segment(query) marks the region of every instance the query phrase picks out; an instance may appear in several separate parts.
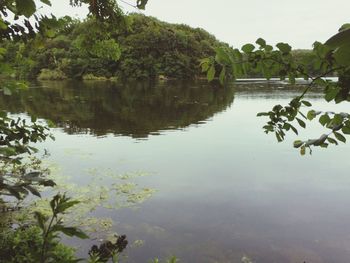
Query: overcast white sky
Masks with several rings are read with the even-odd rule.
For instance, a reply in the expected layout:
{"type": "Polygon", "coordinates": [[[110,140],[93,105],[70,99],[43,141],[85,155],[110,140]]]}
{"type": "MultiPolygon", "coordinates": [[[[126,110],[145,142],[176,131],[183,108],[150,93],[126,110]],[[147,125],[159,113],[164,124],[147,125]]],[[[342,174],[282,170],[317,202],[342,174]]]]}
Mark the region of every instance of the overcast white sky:
{"type": "MultiPolygon", "coordinates": [[[[176,23],[184,23],[194,27],[200,27],[215,35],[218,39],[226,42],[235,47],[239,47],[246,43],[253,42],[260,37],[264,38],[268,43],[273,44],[280,42],[287,42],[292,44],[293,48],[311,48],[312,44],[315,40],[324,41],[330,36],[335,33],[342,24],[350,22],[350,0],[244,0],[149,0],[146,10],[142,13],[156,17],[164,21],[176,23]]],[[[78,8],[73,8],[68,5],[69,0],[52,0],[53,6],[50,10],[57,16],[67,15],[77,16],[82,18],[86,16],[87,11],[86,7],[78,8]]],[[[128,12],[136,10],[120,1],[120,5],[128,12]]],[[[134,4],[137,0],[123,0],[127,2],[134,4]]]]}

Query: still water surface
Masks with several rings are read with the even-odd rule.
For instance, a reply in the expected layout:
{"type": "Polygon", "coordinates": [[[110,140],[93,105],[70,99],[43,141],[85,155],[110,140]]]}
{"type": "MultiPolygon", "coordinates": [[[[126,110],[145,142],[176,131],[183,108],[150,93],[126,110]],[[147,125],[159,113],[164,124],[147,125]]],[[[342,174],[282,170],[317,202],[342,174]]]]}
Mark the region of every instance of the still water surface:
{"type": "MultiPolygon", "coordinates": [[[[183,262],[239,262],[245,254],[258,263],[288,262],[337,263],[350,263],[350,165],[349,158],[350,144],[331,148],[326,150],[315,149],[312,155],[301,157],[291,145],[297,137],[291,134],[285,142],[278,144],[273,135],[265,135],[261,129],[265,119],[256,117],[257,112],[271,109],[273,105],[287,103],[302,87],[291,87],[278,83],[238,83],[226,89],[201,83],[167,83],[152,85],[141,83],[122,85],[100,82],[51,82],[35,84],[28,91],[9,97],[0,97],[1,105],[13,114],[31,114],[54,121],[58,127],[54,129],[55,142],[48,141],[43,145],[51,154],[50,159],[61,167],[61,173],[71,177],[72,182],[83,184],[87,169],[110,169],[121,174],[138,171],[145,172],[149,175],[134,179],[139,186],[158,190],[152,197],[134,209],[125,208],[117,210],[98,209],[101,215],[113,218],[115,222],[114,231],[128,236],[129,241],[143,240],[143,246],[128,248],[128,262],[145,262],[150,258],[176,255],[183,262]]],[[[309,96],[316,109],[347,111],[346,106],[327,105],[323,102],[321,93],[316,91],[309,96]]],[[[309,129],[298,137],[304,139],[317,137],[324,132],[320,126],[309,124],[309,129]]],[[[83,244],[81,253],[86,253],[86,248],[83,244]]]]}

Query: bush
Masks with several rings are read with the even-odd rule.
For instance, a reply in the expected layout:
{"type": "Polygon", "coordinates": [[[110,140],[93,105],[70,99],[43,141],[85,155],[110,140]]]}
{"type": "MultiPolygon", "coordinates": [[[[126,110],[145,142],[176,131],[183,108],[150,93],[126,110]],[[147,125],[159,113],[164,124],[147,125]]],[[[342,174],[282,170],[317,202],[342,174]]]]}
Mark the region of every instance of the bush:
{"type": "Polygon", "coordinates": [[[61,70],[57,69],[52,70],[48,69],[42,69],[40,73],[37,78],[39,80],[62,80],[67,79],[67,77],[61,70]]]}
{"type": "Polygon", "coordinates": [[[88,74],[83,75],[82,79],[85,80],[108,80],[108,78],[101,76],[96,76],[93,74],[90,73],[88,74]]]}
{"type": "MultiPolygon", "coordinates": [[[[23,226],[16,229],[11,229],[0,231],[0,258],[2,263],[18,263],[22,262],[31,263],[36,263],[40,262],[40,253],[43,243],[42,233],[40,228],[36,226],[23,226]]],[[[58,263],[62,263],[71,262],[76,259],[74,249],[66,246],[59,242],[51,243],[52,246],[50,251],[52,254],[52,258],[58,263]]]]}

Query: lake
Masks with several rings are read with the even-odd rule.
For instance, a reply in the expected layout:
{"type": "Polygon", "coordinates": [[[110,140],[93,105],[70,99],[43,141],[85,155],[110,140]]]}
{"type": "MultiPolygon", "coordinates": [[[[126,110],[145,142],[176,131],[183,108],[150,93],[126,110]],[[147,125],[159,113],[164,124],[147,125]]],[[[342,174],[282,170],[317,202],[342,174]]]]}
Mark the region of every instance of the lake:
{"type": "MultiPolygon", "coordinates": [[[[122,196],[108,197],[108,202],[123,199],[118,205],[122,208],[124,203],[135,203],[136,207],[113,209],[99,207],[91,214],[114,219],[113,232],[127,235],[130,245],[126,252],[128,262],[143,262],[156,257],[162,258],[175,255],[183,262],[241,262],[242,257],[247,256],[257,263],[287,262],[346,263],[350,262],[350,190],[349,157],[350,145],[333,146],[328,149],[314,149],[312,155],[301,156],[291,143],[296,139],[318,138],[325,130],[315,122],[307,122],[308,129],[299,135],[289,134],[283,143],[277,143],[274,135],[266,135],[261,128],[267,119],[256,117],[257,112],[270,110],[275,104],[286,104],[303,89],[302,85],[290,86],[281,82],[243,81],[226,88],[201,82],[167,82],[155,84],[145,83],[114,84],[110,82],[82,82],[68,81],[33,83],[30,89],[9,97],[0,96],[0,104],[14,115],[35,115],[40,118],[52,120],[58,126],[52,130],[57,141],[47,141],[39,148],[46,148],[51,155],[47,159],[59,168],[57,173],[78,186],[99,181],[106,188],[116,182],[112,176],[103,175],[113,173],[126,176],[127,185],[146,190],[147,201],[138,203],[144,196],[133,195],[131,200],[122,196]]],[[[316,90],[309,94],[314,109],[348,111],[346,105],[327,104],[323,100],[321,91],[316,90]]],[[[103,233],[90,243],[81,243],[80,254],[86,255],[89,244],[96,243],[103,233]]],[[[118,193],[122,195],[131,191],[119,188],[118,193]]]]}

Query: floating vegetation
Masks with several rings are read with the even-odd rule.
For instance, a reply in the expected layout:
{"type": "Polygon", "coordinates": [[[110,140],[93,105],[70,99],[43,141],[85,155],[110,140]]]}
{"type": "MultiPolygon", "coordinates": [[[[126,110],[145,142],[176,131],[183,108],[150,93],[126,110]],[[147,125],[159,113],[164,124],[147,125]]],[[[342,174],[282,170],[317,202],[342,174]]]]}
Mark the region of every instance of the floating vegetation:
{"type": "MultiPolygon", "coordinates": [[[[108,240],[108,237],[112,237],[116,234],[111,232],[114,224],[113,220],[108,217],[97,217],[95,210],[100,209],[113,210],[130,207],[134,208],[149,199],[157,190],[149,188],[142,188],[133,180],[139,177],[149,175],[143,172],[127,173],[121,174],[114,172],[110,169],[98,169],[96,168],[87,170],[84,175],[84,179],[87,183],[83,185],[78,185],[72,182],[72,178],[65,176],[61,176],[58,168],[53,165],[53,169],[50,177],[58,184],[49,192],[61,192],[80,202],[79,206],[76,206],[74,210],[64,215],[64,219],[67,223],[81,228],[91,236],[95,235],[95,238],[102,238],[108,240]]],[[[47,216],[50,212],[49,201],[50,197],[36,200],[30,203],[27,209],[30,215],[34,211],[38,211],[47,216]]]]}

